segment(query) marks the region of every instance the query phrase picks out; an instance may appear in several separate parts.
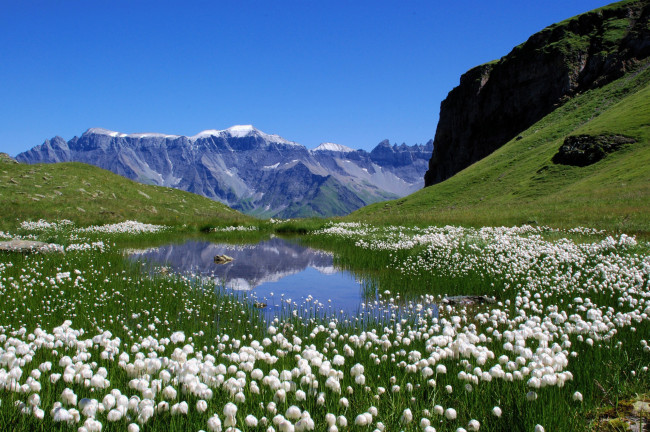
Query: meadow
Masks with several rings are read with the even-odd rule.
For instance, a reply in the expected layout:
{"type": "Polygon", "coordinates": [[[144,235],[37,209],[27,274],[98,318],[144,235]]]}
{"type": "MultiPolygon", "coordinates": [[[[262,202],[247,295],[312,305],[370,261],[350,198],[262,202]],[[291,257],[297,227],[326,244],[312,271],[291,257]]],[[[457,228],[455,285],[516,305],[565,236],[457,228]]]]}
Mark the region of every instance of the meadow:
{"type": "MultiPolygon", "coordinates": [[[[301,237],[305,243],[334,251],[337,263],[365,279],[366,306],[353,316],[319,314],[311,301],[296,305],[289,300],[275,319],[268,321],[244,294],[235,295],[210,282],[185,275],[146,272],[124,256],[123,248],[146,247],[184,236],[183,229],[132,222],[81,228],[68,221],[24,222],[0,236],[55,241],[60,251],[48,254],[0,254],[0,296],[4,304],[0,314],[0,428],[6,430],[153,431],[157,430],[252,431],[364,431],[546,431],[623,430],[624,418],[648,423],[647,414],[633,409],[649,395],[650,244],[622,234],[615,235],[587,228],[565,229],[529,226],[492,228],[375,226],[354,222],[312,223],[301,237]],[[462,294],[487,295],[494,303],[465,305],[444,303],[445,297],[462,294]]],[[[222,227],[204,235],[208,238],[231,241],[251,241],[275,233],[300,231],[289,223],[273,221],[245,227],[222,227]]]]}

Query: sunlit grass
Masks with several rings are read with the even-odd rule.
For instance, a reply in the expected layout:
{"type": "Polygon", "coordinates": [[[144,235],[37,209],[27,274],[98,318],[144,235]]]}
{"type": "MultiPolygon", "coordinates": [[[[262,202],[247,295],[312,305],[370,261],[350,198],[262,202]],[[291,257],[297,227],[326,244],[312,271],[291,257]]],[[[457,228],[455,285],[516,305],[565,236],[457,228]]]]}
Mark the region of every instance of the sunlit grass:
{"type": "MultiPolygon", "coordinates": [[[[63,245],[103,242],[101,246],[49,255],[0,254],[0,295],[4,302],[0,317],[0,426],[14,430],[94,430],[100,422],[103,430],[218,430],[216,418],[225,432],[228,423],[241,430],[335,430],[360,430],[513,430],[530,431],[540,424],[547,430],[584,431],[595,408],[647,391],[649,383],[648,312],[649,246],[624,236],[616,239],[584,230],[571,232],[529,227],[474,230],[456,227],[376,227],[358,224],[328,224],[303,240],[336,251],[338,264],[366,278],[366,306],[355,315],[320,315],[308,303],[293,307],[284,303],[277,318],[269,322],[245,297],[235,297],[208,281],[144,271],[121,253],[127,234],[82,233],[73,226],[38,231],[23,229],[20,234],[57,240],[63,245]],[[444,295],[485,294],[496,297],[496,304],[468,306],[438,306],[444,295]]],[[[173,235],[165,231],[129,235],[154,244],[173,235]]],[[[227,235],[249,234],[253,231],[227,230],[227,235]]]]}

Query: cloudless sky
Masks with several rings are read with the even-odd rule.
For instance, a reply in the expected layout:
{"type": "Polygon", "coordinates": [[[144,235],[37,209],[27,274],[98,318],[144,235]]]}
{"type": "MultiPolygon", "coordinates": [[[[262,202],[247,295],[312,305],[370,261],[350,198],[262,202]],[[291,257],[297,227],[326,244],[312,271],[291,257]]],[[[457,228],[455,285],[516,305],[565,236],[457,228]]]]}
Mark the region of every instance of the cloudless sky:
{"type": "Polygon", "coordinates": [[[534,33],[551,24],[610,3],[597,0],[492,1],[382,0],[365,1],[259,0],[215,1],[75,0],[0,0],[0,150],[14,156],[58,134],[67,140],[94,126],[126,133],[157,132],[190,136],[206,129],[223,129],[236,124],[252,124],[264,132],[277,134],[312,148],[323,142],[333,142],[352,147],[370,149],[385,138],[394,143],[421,144],[434,137],[441,102],[458,83],[460,75],[472,67],[503,56],[534,33]]]}

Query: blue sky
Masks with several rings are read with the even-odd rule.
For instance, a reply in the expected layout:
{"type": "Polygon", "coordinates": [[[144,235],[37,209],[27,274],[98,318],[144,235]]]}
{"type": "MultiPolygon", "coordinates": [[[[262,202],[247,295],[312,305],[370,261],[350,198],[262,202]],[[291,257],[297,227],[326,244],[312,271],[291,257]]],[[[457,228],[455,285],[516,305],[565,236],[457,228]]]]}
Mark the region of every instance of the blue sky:
{"type": "Polygon", "coordinates": [[[380,140],[411,144],[426,142],[435,135],[440,103],[468,68],[503,56],[534,33],[550,24],[610,3],[596,0],[492,1],[283,1],[182,1],[97,0],[0,1],[0,150],[14,155],[58,134],[67,140],[95,126],[127,133],[147,132],[192,135],[206,129],[224,129],[235,124],[252,124],[267,133],[274,133],[312,148],[323,142],[334,142],[354,148],[372,149],[380,140]]]}

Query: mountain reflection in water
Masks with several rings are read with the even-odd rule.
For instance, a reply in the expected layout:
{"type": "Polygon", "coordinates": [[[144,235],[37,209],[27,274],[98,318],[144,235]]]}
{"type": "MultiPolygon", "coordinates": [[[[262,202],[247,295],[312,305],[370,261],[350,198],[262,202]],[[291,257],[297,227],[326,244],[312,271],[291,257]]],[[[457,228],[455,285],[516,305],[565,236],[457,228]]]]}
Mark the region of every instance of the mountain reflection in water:
{"type": "Polygon", "coordinates": [[[237,291],[253,291],[256,298],[270,307],[278,306],[282,299],[289,299],[298,304],[310,296],[327,309],[331,308],[336,311],[355,312],[362,303],[361,284],[351,273],[334,269],[332,254],[300,245],[280,238],[273,238],[253,245],[216,244],[205,241],[192,240],[182,244],[173,244],[130,254],[131,259],[165,266],[175,273],[189,274],[214,279],[215,283],[237,291]],[[235,259],[231,262],[226,264],[214,264],[215,255],[227,255],[235,259]]]}

